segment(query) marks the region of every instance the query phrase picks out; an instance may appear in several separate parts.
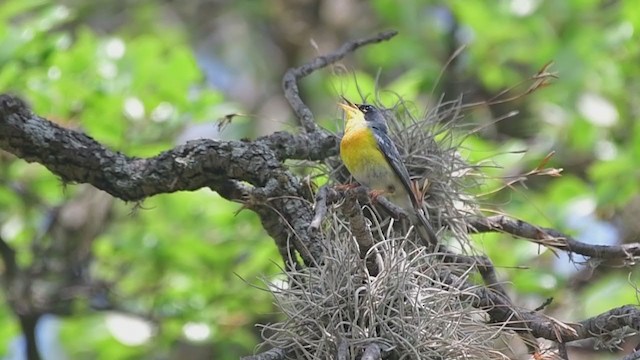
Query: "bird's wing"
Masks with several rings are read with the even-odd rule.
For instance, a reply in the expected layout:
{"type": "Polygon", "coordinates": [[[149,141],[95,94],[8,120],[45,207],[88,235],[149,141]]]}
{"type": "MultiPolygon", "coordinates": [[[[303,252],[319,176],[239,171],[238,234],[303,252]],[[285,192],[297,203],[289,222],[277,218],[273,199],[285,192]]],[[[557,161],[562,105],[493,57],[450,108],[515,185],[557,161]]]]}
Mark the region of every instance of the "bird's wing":
{"type": "Polygon", "coordinates": [[[395,145],[386,132],[386,127],[376,129],[376,125],[372,125],[374,135],[379,148],[384,155],[387,161],[400,180],[405,190],[409,195],[411,201],[414,208],[419,209],[420,206],[415,194],[412,189],[410,176],[395,145]]]}

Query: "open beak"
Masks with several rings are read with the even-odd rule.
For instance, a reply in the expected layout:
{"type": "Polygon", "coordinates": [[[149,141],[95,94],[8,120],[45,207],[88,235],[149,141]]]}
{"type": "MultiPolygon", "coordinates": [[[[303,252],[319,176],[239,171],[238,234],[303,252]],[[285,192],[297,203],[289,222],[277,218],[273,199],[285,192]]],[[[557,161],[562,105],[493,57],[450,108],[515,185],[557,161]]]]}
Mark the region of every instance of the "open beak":
{"type": "Polygon", "coordinates": [[[338,104],[344,111],[347,116],[347,118],[351,118],[353,117],[360,112],[360,111],[356,105],[345,98],[343,96],[342,99],[345,103],[338,103],[338,104]]]}

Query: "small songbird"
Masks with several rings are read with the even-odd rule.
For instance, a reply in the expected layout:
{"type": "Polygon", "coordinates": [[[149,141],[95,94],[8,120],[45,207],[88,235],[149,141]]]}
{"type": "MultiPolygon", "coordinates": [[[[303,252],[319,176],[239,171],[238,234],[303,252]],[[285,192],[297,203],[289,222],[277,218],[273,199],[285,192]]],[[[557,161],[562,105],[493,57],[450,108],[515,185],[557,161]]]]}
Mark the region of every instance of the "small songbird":
{"type": "Polygon", "coordinates": [[[365,104],[354,104],[343,98],[346,102],[338,104],[345,112],[346,124],[344,134],[340,144],[340,155],[343,162],[356,181],[365,186],[378,195],[382,195],[395,205],[405,210],[414,226],[427,247],[437,246],[437,237],[427,220],[416,195],[412,188],[410,176],[395,145],[389,136],[385,119],[381,111],[373,105],[365,104]]]}

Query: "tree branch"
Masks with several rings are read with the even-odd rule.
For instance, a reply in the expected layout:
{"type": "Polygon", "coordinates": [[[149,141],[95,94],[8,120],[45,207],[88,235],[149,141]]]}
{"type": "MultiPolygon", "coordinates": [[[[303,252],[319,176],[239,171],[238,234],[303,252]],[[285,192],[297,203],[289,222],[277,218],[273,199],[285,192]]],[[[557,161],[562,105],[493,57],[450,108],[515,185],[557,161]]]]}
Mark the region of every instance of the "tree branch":
{"type": "Polygon", "coordinates": [[[476,219],[470,222],[469,227],[469,231],[473,233],[501,232],[524,238],[545,246],[598,259],[619,260],[625,260],[633,263],[640,258],[640,243],[634,243],[619,245],[597,245],[587,244],[579,241],[570,236],[553,229],[536,226],[520,220],[514,220],[502,215],[476,219]]]}
{"type": "Polygon", "coordinates": [[[575,323],[564,323],[539,313],[535,312],[517,311],[504,296],[483,286],[476,286],[458,278],[450,273],[443,273],[444,283],[464,289],[474,295],[468,298],[474,307],[487,311],[493,323],[500,323],[505,324],[514,329],[521,329],[526,326],[534,336],[563,343],[608,335],[615,331],[628,327],[635,331],[640,331],[640,308],[632,305],[627,305],[613,309],[588,319],[575,323]]]}
{"type": "Polygon", "coordinates": [[[312,112],[305,103],[301,100],[297,83],[299,80],[315,71],[340,60],[350,53],[363,46],[389,40],[397,34],[397,31],[382,32],[374,36],[350,41],[344,44],[336,51],[330,54],[317,57],[310,62],[299,67],[288,69],[283,78],[282,84],[285,96],[304,129],[308,132],[314,132],[317,128],[312,112]]]}
{"type": "Polygon", "coordinates": [[[0,95],[0,148],[9,152],[27,161],[40,163],[67,182],[89,183],[125,201],[137,201],[156,194],[198,189],[229,179],[246,181],[257,186],[263,186],[276,174],[285,170],[280,161],[286,159],[297,159],[320,160],[337,152],[337,138],[320,133],[296,135],[280,132],[251,141],[220,141],[208,139],[201,139],[189,142],[150,158],[129,157],[117,151],[112,151],[85,134],[64,128],[32,113],[23,101],[10,95],[0,95]]]}
{"type": "Polygon", "coordinates": [[[294,135],[280,132],[251,141],[219,141],[207,139],[192,141],[150,158],[134,158],[111,150],[84,134],[62,127],[32,113],[20,99],[7,95],[0,95],[0,147],[28,161],[39,162],[67,182],[89,183],[121,199],[128,201],[137,201],[156,194],[210,187],[232,197],[241,195],[230,186],[237,180],[248,182],[256,188],[253,193],[260,191],[261,199],[248,207],[260,214],[264,227],[275,240],[285,242],[291,239],[307,264],[311,264],[320,259],[320,236],[316,234],[306,235],[313,215],[309,204],[301,198],[304,192],[302,183],[281,163],[285,158],[317,160],[335,152],[337,140],[320,132],[294,135]]]}

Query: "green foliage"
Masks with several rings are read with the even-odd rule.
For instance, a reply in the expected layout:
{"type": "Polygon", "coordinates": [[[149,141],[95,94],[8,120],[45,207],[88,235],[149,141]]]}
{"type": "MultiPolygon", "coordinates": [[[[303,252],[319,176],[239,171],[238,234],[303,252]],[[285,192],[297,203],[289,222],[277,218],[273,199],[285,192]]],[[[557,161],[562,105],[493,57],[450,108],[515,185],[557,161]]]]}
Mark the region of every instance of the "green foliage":
{"type": "MultiPolygon", "coordinates": [[[[599,1],[419,0],[372,0],[367,9],[359,9],[351,38],[362,35],[361,22],[369,33],[389,27],[401,31],[394,40],[359,50],[349,67],[314,74],[302,83],[303,93],[323,126],[339,133],[341,126],[335,101],[338,93],[352,99],[376,97],[388,106],[396,103],[399,96],[410,101],[418,116],[438,103],[442,91],[449,101],[464,92],[466,102],[484,100],[516,85],[506,96],[521,94],[531,83],[526,81],[551,60],[559,78],[552,85],[500,107],[479,106],[469,109],[466,120],[478,124],[472,134],[464,133],[460,156],[479,166],[486,178],[475,191],[483,209],[507,213],[536,224],[576,234],[571,215],[579,201],[594,203],[593,218],[616,224],[616,217],[638,193],[640,150],[637,101],[640,13],[634,0],[603,3],[599,1]],[[536,167],[552,150],[557,153],[546,166],[566,169],[562,177],[534,176],[512,181],[536,167]],[[498,125],[509,125],[530,130],[524,138],[503,133],[498,125]],[[515,110],[521,114],[495,123],[495,119],[515,110]],[[468,46],[450,63],[451,54],[463,43],[468,46]]],[[[176,136],[192,124],[221,117],[213,108],[229,101],[206,85],[183,29],[169,26],[160,14],[160,2],[148,1],[131,7],[132,21],[107,35],[83,24],[82,10],[42,0],[8,0],[0,3],[0,91],[17,93],[29,100],[35,112],[68,127],[77,128],[113,148],[134,156],[151,156],[173,146],[176,136]]],[[[139,205],[117,203],[114,224],[95,242],[96,274],[117,284],[113,297],[127,308],[160,318],[159,330],[149,344],[125,347],[108,333],[103,314],[90,312],[86,303],[78,305],[79,313],[64,320],[63,340],[72,358],[136,359],[166,354],[189,322],[209,324],[212,333],[207,341],[222,349],[240,349],[219,354],[222,360],[251,352],[257,340],[251,325],[271,311],[270,296],[249,284],[261,286],[260,277],[276,273],[277,252],[253,214],[223,200],[208,190],[155,196],[139,205]]],[[[64,186],[43,167],[0,155],[0,231],[17,250],[20,265],[32,263],[31,242],[46,219],[47,210],[74,196],[75,186],[64,186]]],[[[555,274],[553,254],[534,245],[497,234],[474,236],[476,245],[490,256],[515,294],[538,301],[541,296],[569,297],[565,288],[571,274],[555,274]]],[[[622,303],[637,303],[636,292],[622,273],[614,273],[597,278],[574,295],[584,299],[584,313],[590,315],[622,303]]],[[[259,2],[242,2],[228,9],[246,21],[248,33],[263,33],[265,23],[280,21],[278,9],[259,2]]],[[[270,59],[258,45],[241,59],[259,69],[246,69],[246,73],[259,73],[270,59]]],[[[5,306],[0,309],[0,338],[9,339],[18,332],[14,318],[5,306]]],[[[0,341],[0,354],[6,351],[7,343],[0,341]]],[[[275,44],[287,43],[290,39],[272,39],[275,44]]]]}
{"type": "MultiPolygon", "coordinates": [[[[256,318],[271,311],[271,296],[251,286],[264,286],[261,278],[280,271],[273,262],[278,254],[253,213],[239,210],[241,205],[229,203],[207,189],[196,192],[156,196],[138,205],[117,203],[114,223],[95,243],[96,264],[93,269],[96,277],[115,284],[111,297],[120,307],[158,318],[158,331],[149,344],[138,346],[125,346],[113,337],[105,324],[105,314],[92,312],[86,304],[78,304],[77,313],[63,321],[62,340],[71,359],[136,359],[165,354],[175,340],[184,338],[183,328],[186,323],[203,323],[210,326],[211,336],[206,340],[223,349],[235,346],[248,354],[257,341],[253,328],[256,318]]],[[[59,30],[76,15],[64,5],[47,5],[41,1],[10,1],[0,6],[0,90],[24,95],[36,112],[67,127],[77,127],[114,149],[136,156],[151,156],[173,146],[175,137],[190,124],[214,119],[213,108],[224,101],[221,94],[207,87],[186,40],[179,29],[131,37],[125,33],[104,36],[82,25],[73,31],[59,30]],[[13,22],[6,21],[25,11],[32,12],[13,22]]],[[[76,194],[73,186],[65,187],[42,166],[26,164],[22,161],[1,159],[0,222],[3,235],[17,250],[19,264],[24,265],[31,263],[31,243],[48,215],[48,210],[76,194]],[[17,183],[29,191],[30,198],[5,184],[17,183]]],[[[0,312],[1,337],[8,340],[17,333],[16,322],[6,306],[0,312]]],[[[6,351],[7,341],[0,343],[0,354],[6,351]]],[[[223,354],[219,358],[238,358],[233,354],[223,354]]]]}

